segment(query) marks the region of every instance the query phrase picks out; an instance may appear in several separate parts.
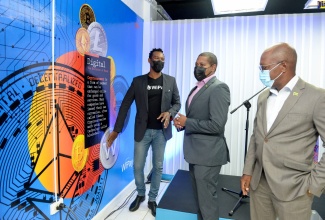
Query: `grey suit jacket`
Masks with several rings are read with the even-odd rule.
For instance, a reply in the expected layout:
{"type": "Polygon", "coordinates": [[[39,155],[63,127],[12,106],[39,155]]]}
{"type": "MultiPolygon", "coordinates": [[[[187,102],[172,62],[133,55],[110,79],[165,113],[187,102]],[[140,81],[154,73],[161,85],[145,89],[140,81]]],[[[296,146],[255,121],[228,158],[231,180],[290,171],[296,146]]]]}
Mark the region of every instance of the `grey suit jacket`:
{"type": "Polygon", "coordinates": [[[305,194],[308,189],[316,196],[320,196],[324,190],[325,184],[325,157],[323,156],[319,164],[315,165],[313,161],[314,148],[318,134],[325,142],[325,90],[317,88],[299,79],[283,106],[273,124],[268,132],[266,130],[266,111],[267,99],[269,95],[269,90],[264,91],[259,97],[256,117],[254,121],[254,128],[246,158],[243,173],[248,175],[252,175],[251,183],[251,187],[254,191],[259,183],[263,168],[268,183],[272,191],[277,198],[283,201],[290,201],[305,194]]]}
{"type": "Polygon", "coordinates": [[[227,121],[228,111],[230,103],[230,92],[228,86],[224,83],[220,81],[215,77],[213,77],[195,94],[188,108],[188,99],[186,102],[186,114],[187,118],[185,126],[184,141],[183,147],[185,160],[189,163],[194,164],[208,166],[214,166],[226,164],[229,159],[229,152],[224,135],[225,127],[227,121]]]}
{"type": "MultiPolygon", "coordinates": [[[[128,111],[130,107],[134,100],[135,100],[137,112],[136,113],[134,128],[134,139],[138,142],[142,140],[144,136],[145,130],[147,129],[148,113],[148,92],[147,88],[148,84],[148,73],[134,78],[121,104],[114,128],[114,131],[118,132],[122,131],[125,119],[128,111]]],[[[166,74],[162,74],[163,80],[163,85],[161,107],[161,112],[170,112],[173,118],[177,113],[181,107],[179,93],[176,82],[175,78],[166,74]]],[[[165,138],[169,140],[172,136],[171,122],[168,126],[165,130],[162,125],[162,127],[165,138]]]]}

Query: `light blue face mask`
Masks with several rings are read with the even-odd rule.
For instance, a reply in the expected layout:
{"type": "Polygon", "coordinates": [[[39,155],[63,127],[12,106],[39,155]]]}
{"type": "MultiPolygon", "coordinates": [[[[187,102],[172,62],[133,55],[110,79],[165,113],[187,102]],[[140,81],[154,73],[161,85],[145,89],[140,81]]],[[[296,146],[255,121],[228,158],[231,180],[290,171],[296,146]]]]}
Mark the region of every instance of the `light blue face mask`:
{"type": "Polygon", "coordinates": [[[282,72],[273,80],[271,80],[270,76],[270,72],[281,63],[279,63],[271,69],[269,70],[260,70],[260,75],[259,73],[260,80],[266,87],[271,88],[275,80],[279,78],[281,76],[283,72],[282,72]]]}

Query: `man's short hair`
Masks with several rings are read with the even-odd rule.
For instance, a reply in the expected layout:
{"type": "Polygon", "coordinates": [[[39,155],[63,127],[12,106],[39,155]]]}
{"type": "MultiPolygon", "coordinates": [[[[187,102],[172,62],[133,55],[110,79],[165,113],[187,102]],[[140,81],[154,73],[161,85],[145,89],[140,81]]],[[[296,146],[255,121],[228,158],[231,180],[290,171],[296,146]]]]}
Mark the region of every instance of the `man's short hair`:
{"type": "Polygon", "coordinates": [[[208,58],[208,61],[210,65],[216,64],[217,67],[218,65],[218,61],[216,55],[210,52],[204,52],[199,55],[200,56],[204,56],[208,58]]]}
{"type": "Polygon", "coordinates": [[[151,59],[153,55],[153,53],[157,51],[163,53],[163,50],[160,48],[155,48],[151,50],[149,54],[149,58],[151,59]]]}

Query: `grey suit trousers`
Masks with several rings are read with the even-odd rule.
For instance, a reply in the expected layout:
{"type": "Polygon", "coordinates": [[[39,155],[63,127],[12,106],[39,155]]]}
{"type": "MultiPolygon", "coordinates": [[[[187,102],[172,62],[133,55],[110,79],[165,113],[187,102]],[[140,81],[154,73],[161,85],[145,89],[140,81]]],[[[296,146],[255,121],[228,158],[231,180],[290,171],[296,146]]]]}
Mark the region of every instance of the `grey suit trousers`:
{"type": "Polygon", "coordinates": [[[199,204],[198,203],[199,208],[198,213],[198,220],[219,220],[219,205],[217,193],[217,187],[219,175],[221,169],[221,165],[217,166],[204,166],[193,164],[189,164],[189,169],[191,177],[194,195],[199,204]]]}

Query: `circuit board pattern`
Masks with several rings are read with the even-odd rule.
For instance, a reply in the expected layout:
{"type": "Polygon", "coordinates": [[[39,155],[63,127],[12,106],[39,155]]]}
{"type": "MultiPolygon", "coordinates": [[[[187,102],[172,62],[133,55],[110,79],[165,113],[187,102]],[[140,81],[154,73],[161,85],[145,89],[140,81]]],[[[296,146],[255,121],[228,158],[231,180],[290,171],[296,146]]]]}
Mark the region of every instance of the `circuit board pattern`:
{"type": "MultiPolygon", "coordinates": [[[[0,219],[72,219],[75,215],[61,211],[54,216],[49,216],[49,206],[55,199],[55,195],[64,198],[64,204],[70,208],[79,219],[90,219],[133,178],[130,171],[126,172],[122,165],[125,160],[118,160],[114,166],[109,170],[104,169],[99,158],[100,152],[99,143],[94,143],[89,149],[88,159],[81,171],[74,170],[71,162],[72,158],[71,149],[76,138],[83,134],[85,130],[84,79],[84,54],[87,50],[80,54],[76,47],[76,34],[82,26],[79,19],[80,7],[87,3],[91,8],[97,9],[96,22],[102,25],[102,31],[107,32],[106,37],[119,33],[112,45],[107,43],[107,53],[113,52],[114,56],[118,55],[118,61],[124,72],[123,76],[116,74],[116,69],[113,57],[105,55],[110,59],[110,92],[109,117],[110,127],[114,125],[119,107],[128,87],[128,83],[141,67],[135,63],[129,61],[142,55],[142,21],[119,1],[113,1],[55,0],[55,23],[52,19],[53,10],[52,6],[53,2],[49,0],[0,0],[0,168],[0,219]],[[125,21],[121,27],[104,23],[109,18],[112,24],[119,19],[125,21]],[[112,179],[118,181],[122,178],[124,182],[110,186],[112,179]],[[52,38],[55,46],[52,54],[52,38]],[[57,174],[54,179],[54,167],[57,174]],[[110,182],[107,178],[110,173],[110,182]],[[124,10],[119,14],[119,10],[124,10]]],[[[124,125],[129,124],[130,111],[124,125]]],[[[99,38],[105,43],[105,38],[99,38]]],[[[92,37],[96,39],[96,34],[92,37]]]]}
{"type": "MultiPolygon", "coordinates": [[[[83,59],[78,52],[65,52],[75,50],[73,31],[79,28],[71,20],[59,13],[56,22],[56,54],[54,67],[55,75],[52,75],[51,38],[51,1],[0,1],[0,8],[0,90],[0,172],[4,174],[0,181],[0,211],[3,219],[49,219],[48,205],[54,201],[53,170],[55,165],[58,171],[57,180],[57,195],[64,198],[64,202],[81,219],[90,219],[97,213],[105,187],[107,178],[107,173],[101,165],[98,157],[99,153],[99,146],[94,146],[90,149],[88,161],[82,171],[78,172],[74,171],[71,165],[71,147],[75,138],[84,132],[84,86],[83,59]],[[53,146],[55,142],[56,154],[53,156],[53,146]]],[[[71,5],[64,2],[58,4],[59,10],[66,11],[71,5]]],[[[72,214],[61,212],[59,218],[67,218],[72,214]]]]}

